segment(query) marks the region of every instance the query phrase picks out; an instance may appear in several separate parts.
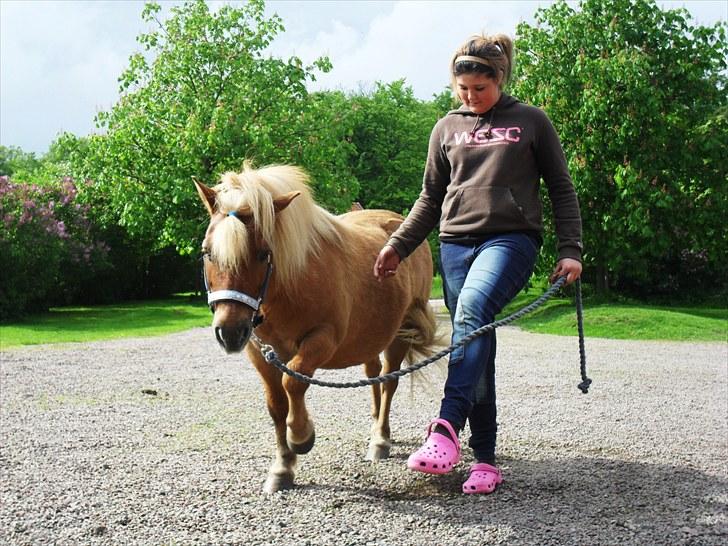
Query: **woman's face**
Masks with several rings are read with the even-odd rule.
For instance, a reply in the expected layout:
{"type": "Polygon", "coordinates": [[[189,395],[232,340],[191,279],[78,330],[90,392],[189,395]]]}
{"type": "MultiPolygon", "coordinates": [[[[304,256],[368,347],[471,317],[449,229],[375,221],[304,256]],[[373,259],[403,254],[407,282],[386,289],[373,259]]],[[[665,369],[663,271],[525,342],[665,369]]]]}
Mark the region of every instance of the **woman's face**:
{"type": "Polygon", "coordinates": [[[476,114],[481,114],[487,111],[498,101],[501,92],[496,80],[481,73],[470,73],[456,76],[456,87],[459,99],[470,111],[476,114]]]}

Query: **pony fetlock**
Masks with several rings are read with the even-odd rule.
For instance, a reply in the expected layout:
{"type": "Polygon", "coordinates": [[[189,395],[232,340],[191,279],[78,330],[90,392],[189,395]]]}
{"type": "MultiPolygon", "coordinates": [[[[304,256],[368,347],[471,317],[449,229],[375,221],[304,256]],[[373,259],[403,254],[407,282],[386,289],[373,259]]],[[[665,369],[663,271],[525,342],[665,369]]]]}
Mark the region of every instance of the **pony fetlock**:
{"type": "Polygon", "coordinates": [[[292,429],[288,429],[287,442],[290,449],[295,453],[300,455],[308,453],[313,448],[315,441],[315,430],[312,429],[309,437],[301,442],[297,442],[292,439],[291,430],[292,429]]]}

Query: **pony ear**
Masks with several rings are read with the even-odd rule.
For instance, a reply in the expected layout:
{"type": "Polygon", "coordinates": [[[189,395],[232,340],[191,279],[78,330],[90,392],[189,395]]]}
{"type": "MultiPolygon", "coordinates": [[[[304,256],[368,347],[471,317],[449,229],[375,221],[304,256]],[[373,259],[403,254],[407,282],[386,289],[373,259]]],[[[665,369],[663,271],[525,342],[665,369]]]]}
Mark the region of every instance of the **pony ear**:
{"type": "Polygon", "coordinates": [[[194,183],[198,193],[205,207],[210,215],[211,216],[213,215],[217,207],[216,202],[216,195],[215,191],[204,184],[193,178],[194,183]]]}
{"type": "Polygon", "coordinates": [[[273,203],[275,212],[277,213],[281,211],[287,207],[293,200],[302,193],[299,191],[294,191],[275,198],[273,203]]]}

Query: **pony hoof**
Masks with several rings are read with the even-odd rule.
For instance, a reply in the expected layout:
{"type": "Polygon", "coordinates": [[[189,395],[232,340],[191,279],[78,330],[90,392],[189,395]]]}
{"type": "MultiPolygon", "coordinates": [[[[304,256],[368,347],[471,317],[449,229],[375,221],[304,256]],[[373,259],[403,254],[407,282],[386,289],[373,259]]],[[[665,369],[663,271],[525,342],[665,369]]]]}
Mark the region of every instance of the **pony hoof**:
{"type": "Polygon", "coordinates": [[[290,449],[295,453],[300,455],[308,453],[313,447],[315,442],[315,431],[312,430],[310,437],[305,441],[301,443],[297,443],[293,442],[290,438],[287,439],[287,443],[290,449]]]}
{"type": "Polygon", "coordinates": [[[374,462],[389,458],[391,446],[379,444],[380,445],[370,445],[366,454],[365,459],[366,460],[374,462]]]}
{"type": "Polygon", "coordinates": [[[263,487],[263,492],[267,494],[272,494],[281,491],[291,489],[294,487],[294,480],[292,475],[269,475],[266,480],[263,487]]]}

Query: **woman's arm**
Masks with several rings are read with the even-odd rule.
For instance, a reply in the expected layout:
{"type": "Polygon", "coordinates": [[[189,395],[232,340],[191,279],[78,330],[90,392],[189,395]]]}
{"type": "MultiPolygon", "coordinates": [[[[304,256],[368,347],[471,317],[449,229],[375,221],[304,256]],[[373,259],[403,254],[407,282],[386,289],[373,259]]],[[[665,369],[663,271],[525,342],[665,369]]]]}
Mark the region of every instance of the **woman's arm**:
{"type": "Polygon", "coordinates": [[[421,193],[404,222],[390,238],[387,244],[394,248],[400,258],[404,259],[418,247],[437,224],[440,218],[442,204],[450,178],[450,164],[443,146],[438,123],[431,133],[421,193]]]}
{"type": "Polygon", "coordinates": [[[559,261],[568,258],[580,262],[583,248],[582,241],[582,225],[578,198],[568,168],[565,156],[558,136],[553,126],[547,116],[543,113],[543,119],[535,149],[538,167],[546,185],[552,205],[554,216],[555,228],[558,241],[557,248],[559,261]]]}

